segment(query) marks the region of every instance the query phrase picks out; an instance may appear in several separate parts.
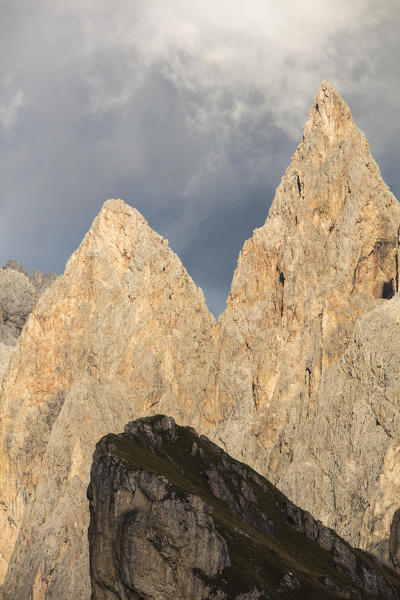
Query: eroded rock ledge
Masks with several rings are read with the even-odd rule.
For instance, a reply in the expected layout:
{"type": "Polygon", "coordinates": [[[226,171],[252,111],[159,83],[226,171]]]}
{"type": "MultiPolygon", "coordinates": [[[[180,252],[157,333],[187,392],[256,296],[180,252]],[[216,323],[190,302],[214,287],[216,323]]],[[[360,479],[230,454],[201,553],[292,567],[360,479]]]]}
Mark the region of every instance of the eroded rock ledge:
{"type": "Polygon", "coordinates": [[[266,598],[387,598],[400,598],[400,579],[389,569],[367,554],[352,548],[331,530],[294,505],[270,483],[250,468],[235,460],[204,436],[200,436],[191,428],[178,426],[171,417],[158,415],[128,423],[123,434],[104,436],[96,446],[88,492],[91,516],[89,532],[90,562],[93,600],[121,599],[174,600],[226,599],[247,600],[266,598]]]}

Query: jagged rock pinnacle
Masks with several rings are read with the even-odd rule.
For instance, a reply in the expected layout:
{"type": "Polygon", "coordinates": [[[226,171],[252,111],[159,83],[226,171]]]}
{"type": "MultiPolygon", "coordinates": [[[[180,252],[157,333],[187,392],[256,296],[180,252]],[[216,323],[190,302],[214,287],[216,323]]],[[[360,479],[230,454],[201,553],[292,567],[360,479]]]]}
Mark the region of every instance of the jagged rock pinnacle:
{"type": "Polygon", "coordinates": [[[348,130],[355,126],[350,109],[339,93],[335,89],[329,80],[324,80],[316,94],[304,128],[304,138],[308,137],[310,133],[327,136],[331,143],[340,141],[345,135],[348,130]]]}
{"type": "MultiPolygon", "coordinates": [[[[144,224],[147,224],[147,222],[143,216],[138,210],[133,207],[129,205],[121,199],[109,199],[104,202],[99,214],[99,217],[104,213],[108,211],[118,214],[123,218],[124,214],[127,217],[136,219],[137,220],[144,224]]],[[[95,219],[94,223],[98,222],[95,219]]]]}
{"type": "MultiPolygon", "coordinates": [[[[367,415],[357,432],[357,445],[352,445],[351,430],[347,428],[357,394],[353,392],[346,415],[327,442],[326,428],[315,426],[322,403],[318,391],[325,372],[343,356],[352,338],[357,319],[395,294],[398,288],[400,206],[381,178],[379,169],[371,155],[364,135],[354,123],[348,106],[329,82],[324,81],[317,93],[304,130],[304,135],[278,188],[267,221],[245,244],[239,258],[225,312],[219,319],[217,348],[218,366],[217,396],[221,420],[217,437],[225,442],[228,451],[266,475],[294,501],[346,537],[351,543],[358,544],[363,518],[363,507],[370,504],[387,443],[385,436],[379,438],[379,450],[370,458],[369,440],[377,440],[375,419],[368,413],[366,394],[357,412],[367,415]],[[352,460],[354,465],[347,478],[341,473],[352,460]],[[324,461],[318,460],[324,448],[324,461]]],[[[333,398],[335,381],[330,380],[331,386],[325,389],[324,406],[327,429],[337,423],[335,406],[340,413],[344,399],[333,398]]]]}
{"type": "MultiPolygon", "coordinates": [[[[370,197],[367,182],[371,183],[371,190],[377,183],[386,188],[377,165],[370,153],[369,145],[364,135],[355,124],[348,106],[330,82],[324,80],[316,95],[305,126],[303,138],[293,156],[275,196],[269,215],[270,220],[280,214],[286,219],[290,214],[290,220],[306,234],[306,238],[315,233],[305,231],[311,224],[317,228],[319,232],[326,236],[336,231],[342,214],[344,228],[353,223],[356,211],[360,211],[367,202],[365,195],[359,194],[362,187],[370,197]],[[351,216],[348,212],[348,203],[353,205],[351,216]]],[[[383,211],[383,219],[387,220],[383,211]]]]}
{"type": "Polygon", "coordinates": [[[5,598],[60,598],[57,591],[62,589],[62,600],[90,597],[87,539],[88,512],[84,501],[94,446],[99,437],[122,426],[129,419],[161,410],[181,420],[199,420],[205,397],[204,381],[210,366],[215,319],[208,311],[204,298],[164,239],[150,228],[140,213],[120,200],[106,201],[80,246],[67,263],[65,272],[39,302],[22,331],[5,377],[1,405],[0,434],[0,489],[4,510],[0,510],[0,577],[5,575],[8,560],[13,556],[4,587],[5,598]],[[29,547],[23,544],[29,538],[29,547]]]}

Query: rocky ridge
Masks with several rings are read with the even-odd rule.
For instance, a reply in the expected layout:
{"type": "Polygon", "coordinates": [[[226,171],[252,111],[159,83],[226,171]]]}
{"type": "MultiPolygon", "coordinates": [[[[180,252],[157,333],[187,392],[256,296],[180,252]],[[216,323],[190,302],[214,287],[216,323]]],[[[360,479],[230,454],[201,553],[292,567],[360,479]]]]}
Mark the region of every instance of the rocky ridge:
{"type": "Polygon", "coordinates": [[[265,479],[243,464],[236,461],[204,436],[199,437],[193,429],[176,425],[172,418],[158,415],[128,423],[123,434],[106,436],[96,446],[88,492],[91,516],[89,532],[92,600],[130,599],[165,600],[186,600],[219,599],[254,600],[265,598],[327,599],[342,598],[400,598],[400,578],[369,555],[353,549],[329,529],[298,508],[265,479]]]}

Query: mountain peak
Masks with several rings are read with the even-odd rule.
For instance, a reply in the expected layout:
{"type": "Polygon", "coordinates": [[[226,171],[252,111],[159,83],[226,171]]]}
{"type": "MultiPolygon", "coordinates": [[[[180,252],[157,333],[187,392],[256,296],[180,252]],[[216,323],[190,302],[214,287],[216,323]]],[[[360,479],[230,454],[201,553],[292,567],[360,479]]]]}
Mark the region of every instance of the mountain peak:
{"type": "Polygon", "coordinates": [[[79,266],[83,269],[89,262],[99,268],[102,263],[106,270],[104,277],[108,277],[108,265],[112,265],[113,272],[122,275],[125,271],[127,265],[133,256],[137,243],[142,246],[148,244],[150,239],[166,246],[168,242],[152,230],[140,212],[120,199],[110,199],[105,202],[93,222],[80,247],[68,260],[65,271],[66,275],[79,266]]]}
{"type": "Polygon", "coordinates": [[[317,133],[326,137],[332,142],[336,142],[343,138],[348,130],[355,126],[351,113],[350,108],[329,80],[323,80],[315,96],[304,130],[304,136],[306,139],[308,135],[317,133]]]}
{"type": "Polygon", "coordinates": [[[208,310],[203,296],[165,240],[150,228],[139,212],[121,200],[109,200],[103,206],[77,251],[70,257],[64,274],[40,300],[21,333],[3,381],[0,400],[2,410],[0,422],[1,500],[8,509],[0,511],[0,580],[6,573],[8,559],[16,560],[16,567],[10,567],[5,585],[7,597],[28,598],[27,594],[43,598],[57,598],[57,589],[69,589],[68,598],[89,598],[89,570],[87,564],[87,513],[84,499],[95,441],[138,415],[161,410],[182,422],[189,414],[194,425],[199,422],[207,397],[203,376],[211,371],[212,342],[215,320],[208,310]],[[26,536],[30,541],[29,554],[35,557],[35,564],[20,577],[20,567],[28,562],[24,548],[18,544],[26,536]],[[67,541],[61,532],[67,531],[72,513],[75,533],[67,541]],[[18,498],[35,496],[31,513],[18,498]],[[41,565],[52,563],[57,556],[57,569],[42,574],[41,565]],[[68,498],[68,510],[60,516],[61,495],[68,498]],[[52,487],[52,501],[48,483],[57,471],[58,483],[52,487]],[[10,452],[2,448],[11,448],[7,439],[19,439],[10,452]],[[61,476],[54,463],[65,466],[66,472],[61,476]],[[46,532],[37,524],[46,522],[46,532]],[[72,564],[79,565],[79,577],[76,571],[72,564]],[[23,374],[24,382],[20,382],[18,373],[23,374]],[[71,576],[71,585],[64,582],[71,576]],[[58,434],[51,435],[54,426],[58,434]]]}
{"type": "MultiPolygon", "coordinates": [[[[100,211],[98,216],[101,217],[109,218],[111,214],[114,214],[114,220],[118,221],[133,217],[136,220],[142,223],[147,225],[147,222],[141,213],[136,209],[131,206],[121,199],[107,199],[104,203],[100,211]]],[[[96,223],[96,220],[93,222],[96,223]]]]}
{"type": "MultiPolygon", "coordinates": [[[[380,174],[379,169],[370,153],[368,142],[353,120],[349,106],[328,80],[324,80],[316,94],[305,125],[303,138],[296,150],[279,187],[269,213],[270,217],[279,214],[291,215],[290,218],[296,222],[312,222],[324,236],[337,229],[334,225],[349,201],[360,211],[364,209],[367,197],[366,188],[375,186],[378,181],[384,186],[380,174]]],[[[346,215],[346,225],[351,224],[346,215]]],[[[375,198],[375,202],[380,202],[379,198],[375,198]]]]}
{"type": "MultiPolygon", "coordinates": [[[[366,383],[364,400],[359,400],[358,392],[347,382],[337,394],[338,381],[341,371],[358,385],[370,378],[352,371],[348,365],[354,357],[361,357],[358,341],[347,353],[357,319],[399,292],[399,244],[400,206],[383,181],[365,138],[353,121],[349,107],[329,81],[323,81],[315,97],[304,131],[304,137],[296,150],[279,186],[266,222],[246,243],[240,255],[225,313],[220,317],[218,334],[220,347],[218,380],[220,412],[228,415],[218,432],[219,439],[227,440],[227,451],[237,452],[240,438],[246,440],[239,457],[265,475],[295,502],[341,533],[352,543],[359,543],[361,531],[365,531],[363,543],[370,544],[372,525],[385,512],[386,523],[375,526],[375,538],[385,530],[386,539],[379,548],[380,557],[387,553],[390,523],[398,498],[391,513],[381,501],[375,486],[389,441],[383,441],[374,467],[369,457],[372,438],[375,451],[382,426],[378,414],[388,415],[392,409],[382,392],[382,404],[374,398],[373,413],[370,407],[372,392],[366,383]],[[375,507],[363,524],[365,508],[374,502],[375,507]],[[343,363],[335,371],[332,366],[343,357],[343,363]],[[326,374],[332,367],[334,375],[328,380],[326,374]],[[359,413],[370,417],[353,418],[359,413]]],[[[371,328],[362,364],[379,373],[379,381],[385,380],[380,367],[388,361],[377,351],[371,328]],[[379,363],[379,371],[368,363],[371,346],[379,363]]],[[[393,474],[388,467],[386,482],[393,474]]],[[[376,323],[373,331],[382,335],[376,323]]]]}
{"type": "Polygon", "coordinates": [[[321,83],[320,87],[317,93],[317,95],[321,94],[334,95],[340,96],[340,95],[334,87],[330,80],[324,79],[321,83]]]}

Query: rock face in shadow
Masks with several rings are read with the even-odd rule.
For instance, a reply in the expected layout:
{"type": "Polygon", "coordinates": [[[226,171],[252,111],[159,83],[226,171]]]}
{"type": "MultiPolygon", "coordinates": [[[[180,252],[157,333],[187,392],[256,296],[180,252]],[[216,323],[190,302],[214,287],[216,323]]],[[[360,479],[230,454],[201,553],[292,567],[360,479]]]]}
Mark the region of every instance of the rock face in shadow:
{"type": "Polygon", "coordinates": [[[20,334],[28,316],[36,304],[38,297],[37,291],[32,284],[27,274],[19,263],[10,260],[0,271],[0,342],[10,346],[15,345],[16,341],[20,334]]]}
{"type": "Polygon", "coordinates": [[[293,452],[293,461],[287,470],[287,479],[292,478],[293,489],[298,486],[297,496],[301,505],[305,505],[321,517],[323,521],[359,547],[366,549],[382,559],[389,560],[389,548],[390,528],[394,512],[399,508],[400,460],[400,366],[399,338],[400,334],[400,296],[397,294],[357,320],[353,338],[342,358],[323,372],[316,398],[315,417],[303,426],[303,439],[297,439],[293,452]],[[311,488],[312,494],[306,493],[311,488]]]}
{"type": "Polygon", "coordinates": [[[2,507],[0,514],[0,573],[5,579],[3,590],[5,598],[85,599],[90,597],[87,531],[89,516],[85,497],[95,442],[106,433],[120,430],[126,422],[140,415],[162,410],[182,419],[189,415],[194,425],[199,418],[206,393],[204,387],[212,354],[211,341],[216,322],[206,307],[202,291],[197,288],[166,241],[151,229],[140,214],[120,200],[109,200],[104,206],[79,248],[68,261],[65,272],[42,297],[29,317],[15,348],[3,384],[0,421],[0,483],[2,507]]]}
{"type": "Polygon", "coordinates": [[[397,509],[394,513],[390,529],[390,538],[389,542],[390,558],[393,565],[396,571],[399,572],[400,568],[400,509],[397,509]]]}
{"type": "Polygon", "coordinates": [[[124,434],[106,436],[96,445],[88,493],[91,517],[89,532],[90,559],[93,600],[129,599],[166,600],[293,598],[299,599],[360,598],[400,598],[400,579],[389,569],[370,556],[352,548],[332,531],[293,504],[271,484],[248,467],[234,460],[220,448],[190,428],[177,426],[172,418],[158,415],[127,424],[124,434]]]}

